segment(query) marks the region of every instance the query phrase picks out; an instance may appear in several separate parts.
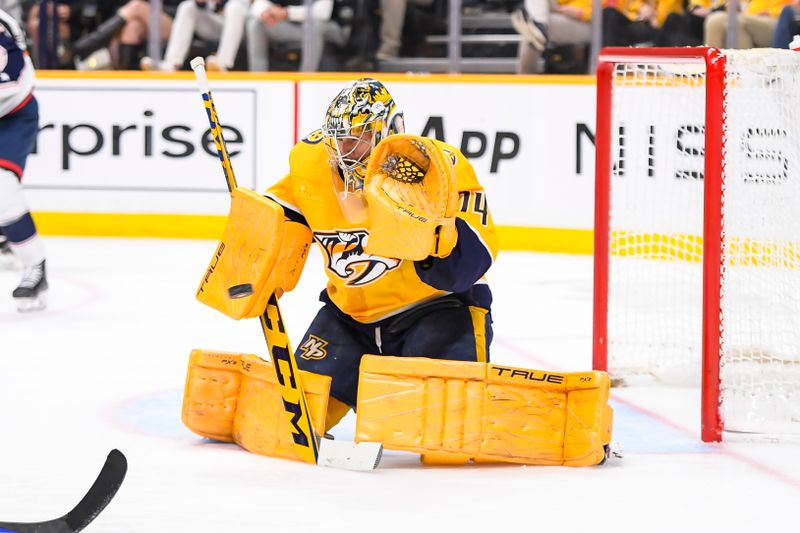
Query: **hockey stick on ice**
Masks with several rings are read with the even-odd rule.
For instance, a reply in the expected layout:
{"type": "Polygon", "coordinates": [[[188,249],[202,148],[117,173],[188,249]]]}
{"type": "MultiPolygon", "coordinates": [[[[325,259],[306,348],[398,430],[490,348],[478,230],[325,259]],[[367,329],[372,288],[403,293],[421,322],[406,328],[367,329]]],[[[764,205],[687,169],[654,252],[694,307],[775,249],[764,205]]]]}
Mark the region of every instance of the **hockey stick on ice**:
{"type": "MultiPolygon", "coordinates": [[[[280,387],[285,410],[292,415],[293,437],[295,451],[302,460],[309,463],[316,463],[318,458],[318,439],[313,429],[307,407],[302,382],[297,378],[299,372],[288,342],[276,297],[272,295],[266,309],[260,318],[262,328],[270,353],[280,387]],[[288,365],[288,375],[284,375],[280,361],[288,365]]],[[[203,59],[198,57],[191,61],[191,66],[195,73],[201,92],[209,123],[229,192],[233,192],[238,186],[234,173],[210,90],[203,59]]]]}
{"type": "Polygon", "coordinates": [[[114,449],[108,455],[104,465],[95,481],[81,501],[67,514],[59,518],[42,522],[19,523],[13,522],[0,522],[0,533],[73,533],[81,531],[95,519],[105,508],[116,494],[125,477],[127,470],[127,461],[124,455],[118,450],[114,449]]]}
{"type": "MultiPolygon", "coordinates": [[[[266,309],[260,317],[262,329],[279,383],[285,411],[290,415],[293,431],[292,435],[296,453],[304,462],[358,470],[370,470],[375,468],[381,457],[382,445],[373,443],[335,443],[327,439],[320,440],[313,429],[307,407],[305,393],[302,382],[299,378],[299,370],[290,345],[278,303],[277,297],[273,294],[269,299],[266,309]]],[[[203,59],[197,56],[190,63],[197,79],[209,122],[210,128],[222,166],[229,192],[233,192],[238,187],[224,139],[222,130],[213,101],[203,59]]]]}

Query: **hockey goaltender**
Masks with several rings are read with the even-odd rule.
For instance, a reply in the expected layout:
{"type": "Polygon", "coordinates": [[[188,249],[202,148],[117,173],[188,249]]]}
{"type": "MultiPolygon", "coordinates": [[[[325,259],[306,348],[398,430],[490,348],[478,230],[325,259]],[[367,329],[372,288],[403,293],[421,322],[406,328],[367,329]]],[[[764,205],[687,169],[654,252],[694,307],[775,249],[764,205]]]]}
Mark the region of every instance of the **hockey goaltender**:
{"type": "MultiPolygon", "coordinates": [[[[226,232],[198,290],[198,299],[234,318],[260,318],[275,366],[254,355],[195,349],[191,355],[182,413],[183,422],[197,434],[222,441],[232,441],[255,453],[318,463],[317,436],[326,434],[351,409],[357,411],[355,441],[420,453],[425,464],[465,464],[470,461],[579,466],[603,463],[610,443],[613,414],[608,402],[609,378],[605,372],[554,373],[489,364],[491,338],[491,293],[484,277],[497,254],[498,244],[485,193],[468,161],[458,149],[437,140],[404,133],[403,116],[383,83],[366,77],[345,87],[330,104],[322,128],[309,134],[290,151],[290,173],[262,195],[231,185],[232,201],[226,232]],[[322,250],[328,283],[320,298],[323,304],[292,357],[276,299],[296,285],[312,242],[322,250]]],[[[227,160],[222,139],[218,138],[223,166],[227,160]]]]}

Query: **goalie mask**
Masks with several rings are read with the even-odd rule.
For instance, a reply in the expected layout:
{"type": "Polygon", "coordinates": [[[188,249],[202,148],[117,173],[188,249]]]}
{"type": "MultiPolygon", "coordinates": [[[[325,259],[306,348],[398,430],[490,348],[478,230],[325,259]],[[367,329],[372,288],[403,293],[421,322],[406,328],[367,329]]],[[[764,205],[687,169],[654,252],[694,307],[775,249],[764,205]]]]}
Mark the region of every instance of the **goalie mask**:
{"type": "Polygon", "coordinates": [[[339,93],[329,105],[322,130],[326,149],[331,158],[331,163],[341,171],[342,180],[338,179],[338,172],[334,177],[334,184],[341,201],[348,202],[353,195],[359,197],[362,191],[368,157],[373,147],[390,134],[404,132],[403,116],[385,86],[379,81],[369,78],[363,78],[354,82],[339,93]]]}

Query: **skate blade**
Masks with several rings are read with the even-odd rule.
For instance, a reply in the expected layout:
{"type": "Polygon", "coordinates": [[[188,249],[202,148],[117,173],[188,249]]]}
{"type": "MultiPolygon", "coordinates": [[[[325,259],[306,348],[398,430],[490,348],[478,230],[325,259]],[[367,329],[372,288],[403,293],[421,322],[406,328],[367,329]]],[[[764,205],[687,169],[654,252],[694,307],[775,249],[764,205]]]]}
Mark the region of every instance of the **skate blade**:
{"type": "Polygon", "coordinates": [[[46,296],[44,293],[40,293],[37,297],[31,298],[15,298],[15,301],[18,311],[24,313],[44,310],[47,305],[46,296]]]}

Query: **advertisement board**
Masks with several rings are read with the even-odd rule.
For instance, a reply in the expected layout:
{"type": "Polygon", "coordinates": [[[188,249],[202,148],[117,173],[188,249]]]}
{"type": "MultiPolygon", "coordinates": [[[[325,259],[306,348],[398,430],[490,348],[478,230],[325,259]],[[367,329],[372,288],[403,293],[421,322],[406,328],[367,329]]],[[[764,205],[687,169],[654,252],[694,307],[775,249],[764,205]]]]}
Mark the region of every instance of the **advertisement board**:
{"type": "MultiPolygon", "coordinates": [[[[81,75],[50,77],[43,73],[35,91],[41,107],[40,132],[35,152],[29,159],[24,181],[34,212],[96,214],[104,213],[221,216],[227,213],[228,199],[200,97],[191,77],[97,77],[85,79],[81,75]]],[[[595,107],[593,78],[500,77],[392,76],[382,79],[403,111],[408,132],[439,138],[460,149],[471,161],[487,193],[496,225],[518,228],[553,228],[589,230],[593,223],[593,128],[595,107]]],[[[288,154],[295,140],[320,127],[331,99],[351,80],[343,75],[286,77],[250,76],[243,73],[212,79],[212,90],[239,184],[262,191],[288,172],[288,154]]]]}

